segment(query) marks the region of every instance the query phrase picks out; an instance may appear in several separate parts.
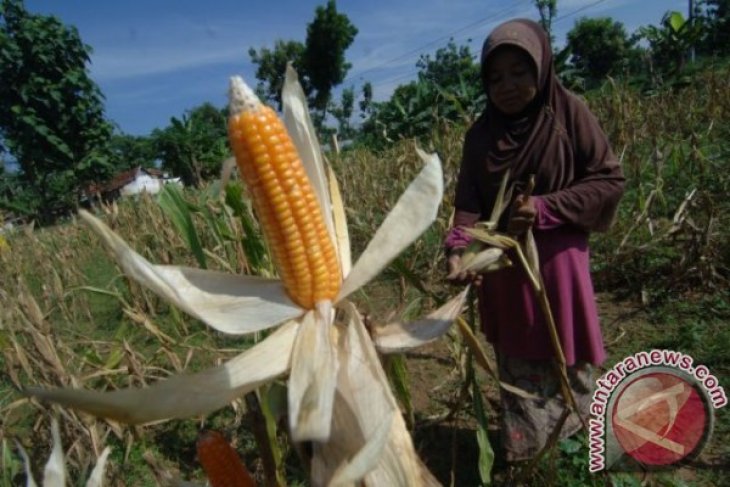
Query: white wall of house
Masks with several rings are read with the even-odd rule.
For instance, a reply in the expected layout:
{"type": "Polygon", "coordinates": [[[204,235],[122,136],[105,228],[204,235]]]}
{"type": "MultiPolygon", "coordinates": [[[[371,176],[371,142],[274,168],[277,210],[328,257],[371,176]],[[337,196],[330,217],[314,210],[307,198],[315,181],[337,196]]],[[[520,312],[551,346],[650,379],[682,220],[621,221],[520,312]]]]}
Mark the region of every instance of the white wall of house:
{"type": "Polygon", "coordinates": [[[150,194],[155,194],[159,192],[164,184],[171,183],[181,184],[180,178],[168,179],[160,179],[140,171],[134,181],[133,181],[121,188],[120,192],[122,196],[138,195],[143,192],[146,192],[150,194]]]}

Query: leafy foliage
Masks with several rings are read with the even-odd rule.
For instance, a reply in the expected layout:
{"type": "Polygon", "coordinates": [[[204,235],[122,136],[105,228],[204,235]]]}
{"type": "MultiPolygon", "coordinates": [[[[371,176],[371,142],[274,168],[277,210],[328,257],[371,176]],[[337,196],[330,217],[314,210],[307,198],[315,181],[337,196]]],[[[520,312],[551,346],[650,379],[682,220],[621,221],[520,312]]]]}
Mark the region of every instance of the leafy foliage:
{"type": "Polygon", "coordinates": [[[730,0],[706,0],[702,3],[704,7],[704,18],[706,35],[701,44],[701,48],[705,53],[726,55],[730,54],[730,0]]]}
{"type": "Polygon", "coordinates": [[[200,106],[189,111],[179,119],[172,117],[171,125],[163,129],[156,129],[152,134],[151,138],[163,168],[182,178],[186,185],[199,186],[202,181],[209,179],[219,174],[222,162],[229,154],[227,143],[226,115],[208,102],[200,106]]]}
{"type": "Polygon", "coordinates": [[[685,19],[681,13],[674,11],[666,13],[662,19],[660,28],[652,25],[639,28],[639,35],[649,42],[651,55],[655,65],[662,74],[677,75],[685,65],[690,48],[695,45],[701,40],[704,33],[702,22],[695,19],[689,20],[685,19]]]}
{"type": "Polygon", "coordinates": [[[567,44],[571,51],[571,60],[581,75],[594,82],[604,79],[609,74],[617,75],[627,68],[632,57],[632,43],[622,23],[614,21],[610,18],[584,18],[577,21],[574,26],[567,34],[567,44]]]}
{"type": "MultiPolygon", "coordinates": [[[[330,0],[326,5],[317,7],[314,20],[307,26],[307,35],[305,43],[293,40],[276,40],[274,48],[248,49],[252,61],[257,67],[256,76],[258,80],[257,91],[261,98],[270,102],[280,110],[282,106],[280,95],[287,63],[291,62],[299,75],[300,81],[311,106],[319,110],[313,120],[320,129],[330,106],[340,109],[336,117],[340,121],[343,113],[348,111],[346,106],[331,105],[331,94],[333,88],[343,82],[351,65],[347,62],[344,54],[353,42],[358,30],[350,21],[347,16],[338,12],[335,0],[330,0]]],[[[342,102],[349,102],[350,94],[345,94],[342,102]]]]}
{"type": "Polygon", "coordinates": [[[147,167],[154,167],[157,159],[157,153],[154,145],[149,137],[114,133],[109,142],[109,149],[112,165],[116,171],[124,171],[138,166],[147,167]]]}
{"type": "Polygon", "coordinates": [[[313,107],[324,112],[330,99],[332,88],[342,83],[351,66],[345,59],[344,53],[351,45],[358,31],[356,27],[350,22],[347,16],[338,12],[335,0],[328,0],[326,7],[317,7],[314,21],[307,26],[307,36],[303,58],[303,65],[304,71],[316,93],[312,101],[313,107]]]}
{"type": "MultiPolygon", "coordinates": [[[[267,101],[282,110],[281,92],[284,81],[284,75],[287,63],[291,61],[294,67],[299,73],[303,73],[303,66],[304,46],[301,42],[277,40],[273,49],[262,48],[257,52],[253,47],[248,50],[253,64],[257,65],[256,77],[259,81],[256,90],[261,99],[267,101]]],[[[312,91],[306,78],[300,77],[300,82],[307,95],[312,91]]]]}
{"type": "Polygon", "coordinates": [[[339,137],[346,140],[351,138],[357,133],[350,121],[354,110],[355,96],[354,88],[347,88],[342,91],[341,96],[340,105],[332,104],[329,110],[332,115],[338,122],[338,130],[337,130],[339,137]]]}
{"type": "Polygon", "coordinates": [[[16,159],[21,169],[20,177],[28,196],[28,212],[36,214],[42,221],[51,221],[56,214],[64,212],[75,206],[82,186],[86,183],[102,179],[110,174],[111,169],[105,147],[111,133],[111,126],[104,118],[101,92],[88,75],[86,66],[91,48],[83,43],[76,28],[63,25],[56,17],[30,14],[20,0],[3,0],[0,7],[0,133],[5,147],[16,159]]]}
{"type": "Polygon", "coordinates": [[[553,21],[557,13],[557,0],[534,0],[534,4],[538,10],[540,17],[540,23],[545,31],[547,32],[552,45],[554,38],[551,30],[553,21]]]}
{"type": "Polygon", "coordinates": [[[376,147],[397,139],[429,135],[434,127],[443,122],[468,122],[474,119],[483,109],[486,98],[481,87],[479,65],[474,62],[469,46],[457,46],[452,40],[446,46],[437,50],[433,58],[429,55],[421,56],[417,64],[419,70],[417,80],[397,87],[388,102],[373,103],[370,115],[361,128],[360,141],[376,147]]]}

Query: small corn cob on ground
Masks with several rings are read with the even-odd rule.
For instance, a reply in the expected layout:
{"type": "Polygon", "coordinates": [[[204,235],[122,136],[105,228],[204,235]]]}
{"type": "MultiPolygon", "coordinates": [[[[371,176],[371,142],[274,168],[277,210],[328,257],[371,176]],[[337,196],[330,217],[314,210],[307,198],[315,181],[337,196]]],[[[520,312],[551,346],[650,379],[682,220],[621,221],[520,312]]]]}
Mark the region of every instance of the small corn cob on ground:
{"type": "Polygon", "coordinates": [[[211,487],[256,487],[256,483],[243,464],[238,455],[221,433],[214,431],[202,431],[199,436],[196,445],[198,459],[207,477],[211,487]]]}
{"type": "Polygon", "coordinates": [[[248,187],[265,236],[287,293],[294,302],[306,309],[313,309],[316,302],[334,299],[338,294],[341,282],[341,273],[335,249],[324,222],[321,208],[295,147],[283,123],[271,108],[262,104],[254,92],[237,76],[231,79],[230,97],[229,138],[242,178],[248,187]]]}

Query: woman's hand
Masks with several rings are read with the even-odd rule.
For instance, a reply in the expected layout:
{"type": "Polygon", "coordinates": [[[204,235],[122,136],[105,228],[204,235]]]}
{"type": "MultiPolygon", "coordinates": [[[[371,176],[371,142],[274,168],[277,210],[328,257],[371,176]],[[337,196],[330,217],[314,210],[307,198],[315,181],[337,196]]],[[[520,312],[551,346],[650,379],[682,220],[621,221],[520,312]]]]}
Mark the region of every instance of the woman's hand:
{"type": "Polygon", "coordinates": [[[482,281],[482,275],[472,271],[467,271],[457,272],[461,265],[461,254],[458,252],[452,252],[448,258],[448,274],[446,278],[451,284],[458,285],[465,285],[471,283],[476,286],[480,286],[482,281]]]}
{"type": "Polygon", "coordinates": [[[536,217],[537,213],[534,200],[532,196],[518,195],[512,205],[510,219],[508,223],[507,233],[516,236],[520,236],[532,227],[536,217]]]}

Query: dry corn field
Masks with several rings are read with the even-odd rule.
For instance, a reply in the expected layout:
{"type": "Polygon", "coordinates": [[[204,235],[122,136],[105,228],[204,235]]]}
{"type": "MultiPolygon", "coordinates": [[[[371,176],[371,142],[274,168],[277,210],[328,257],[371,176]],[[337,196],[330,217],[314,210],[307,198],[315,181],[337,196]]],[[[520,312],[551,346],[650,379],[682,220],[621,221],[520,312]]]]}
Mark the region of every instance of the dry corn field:
{"type": "MultiPolygon", "coordinates": [[[[181,372],[192,372],[226,360],[263,339],[265,332],[235,338],[212,330],[124,276],[98,237],[83,223],[73,220],[48,228],[25,227],[7,237],[0,250],[0,480],[14,486],[25,479],[15,440],[25,446],[37,479],[51,450],[50,417],[58,417],[70,477],[82,485],[105,446],[113,447],[106,472],[107,485],[172,485],[179,480],[205,482],[195,449],[199,429],[219,430],[230,440],[257,481],[273,485],[307,485],[307,473],[281,419],[287,398],[282,382],[270,383],[258,402],[247,396],[208,416],[142,426],[126,426],[25,398],[19,391],[30,385],[79,387],[101,390],[132,386],[143,387],[181,372]]],[[[589,99],[621,159],[630,184],[613,231],[593,237],[593,263],[611,365],[633,351],[660,347],[680,349],[708,365],[726,388],[730,388],[730,292],[730,203],[730,91],[727,69],[700,74],[697,83],[678,92],[641,96],[626,86],[608,85],[589,99]]],[[[149,262],[200,267],[235,274],[273,275],[278,249],[269,258],[244,185],[236,177],[226,190],[213,182],[202,190],[184,192],[186,212],[148,196],[96,208],[96,214],[149,262]]],[[[476,423],[465,384],[474,374],[485,394],[491,434],[496,426],[497,391],[493,380],[471,364],[471,357],[457,332],[419,351],[383,360],[418,452],[443,485],[479,485],[476,423]]],[[[435,223],[375,280],[351,296],[370,323],[410,318],[433,310],[455,292],[446,286],[441,241],[447,229],[464,128],[443,123],[422,146],[442,157],[446,191],[435,223]]],[[[356,148],[329,157],[343,195],[354,257],[360,255],[381,221],[422,165],[413,149],[415,141],[402,141],[380,154],[356,148]]],[[[674,484],[661,472],[618,479],[613,485],[717,485],[730,467],[730,419],[726,410],[719,410],[712,443],[694,465],[683,466],[674,484]]],[[[537,467],[535,485],[604,485],[604,478],[589,475],[586,466],[571,455],[586,443],[562,444],[537,467]]],[[[295,301],[311,304],[311,288],[295,301]]],[[[495,465],[495,484],[500,485],[503,466],[495,465]]],[[[334,285],[320,292],[337,294],[334,285]]]]}

